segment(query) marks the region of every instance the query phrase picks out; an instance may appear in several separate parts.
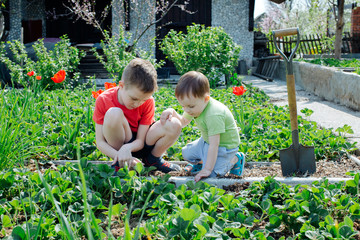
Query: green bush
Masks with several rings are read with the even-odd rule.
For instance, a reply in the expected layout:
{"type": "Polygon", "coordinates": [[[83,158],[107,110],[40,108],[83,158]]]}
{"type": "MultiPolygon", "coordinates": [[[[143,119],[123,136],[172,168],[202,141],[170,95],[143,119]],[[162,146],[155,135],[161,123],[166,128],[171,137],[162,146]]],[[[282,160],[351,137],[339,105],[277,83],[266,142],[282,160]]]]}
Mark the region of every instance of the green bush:
{"type": "Polygon", "coordinates": [[[173,62],[177,70],[181,75],[189,71],[194,70],[200,71],[208,77],[212,88],[220,79],[221,75],[228,75],[233,73],[238,63],[238,58],[242,48],[234,42],[232,38],[220,27],[206,27],[198,25],[187,26],[187,33],[179,32],[172,30],[169,32],[160,45],[160,48],[169,60],[173,62]]]}
{"type": "Polygon", "coordinates": [[[137,57],[148,60],[153,64],[155,68],[161,67],[162,62],[156,64],[156,60],[151,53],[143,50],[137,49],[130,45],[128,39],[132,38],[130,34],[126,34],[122,26],[121,26],[119,31],[119,35],[110,37],[105,30],[105,40],[101,40],[100,44],[103,51],[104,55],[99,54],[96,48],[92,49],[94,53],[98,60],[102,63],[106,70],[110,73],[112,77],[118,81],[122,80],[121,79],[122,73],[127,64],[133,59],[137,57]]]}
{"type": "Polygon", "coordinates": [[[42,39],[37,40],[32,47],[36,56],[32,59],[26,49],[24,44],[16,40],[7,42],[7,45],[2,43],[0,47],[0,62],[4,63],[9,70],[12,84],[16,86],[19,84],[24,87],[27,87],[31,89],[37,88],[53,90],[59,88],[63,88],[63,85],[57,84],[52,81],[51,77],[61,69],[66,71],[68,80],[64,83],[73,88],[79,84],[79,78],[80,74],[76,71],[81,59],[85,53],[70,45],[69,39],[64,35],[59,42],[55,44],[54,48],[50,50],[46,48],[42,39]],[[34,75],[31,79],[26,73],[34,71],[36,76],[41,76],[41,80],[36,80],[34,75]],[[8,45],[10,52],[5,51],[8,45]]]}

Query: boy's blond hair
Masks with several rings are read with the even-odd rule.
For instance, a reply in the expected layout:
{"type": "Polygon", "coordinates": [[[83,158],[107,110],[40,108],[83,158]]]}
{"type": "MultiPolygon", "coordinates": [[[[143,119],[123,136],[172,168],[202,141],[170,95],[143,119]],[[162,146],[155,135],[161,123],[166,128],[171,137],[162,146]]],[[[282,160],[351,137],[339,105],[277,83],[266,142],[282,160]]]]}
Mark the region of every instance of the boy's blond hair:
{"type": "Polygon", "coordinates": [[[210,87],[208,79],[205,75],[199,72],[195,71],[191,71],[181,76],[175,89],[175,94],[176,98],[183,99],[185,96],[190,97],[190,94],[191,95],[197,98],[200,98],[205,96],[205,94],[210,94],[210,87]]]}
{"type": "Polygon", "coordinates": [[[154,92],[158,89],[157,82],[157,73],[153,65],[150,61],[139,58],[134,58],[136,59],[131,60],[124,70],[121,78],[126,88],[131,87],[136,87],[144,93],[154,92]]]}

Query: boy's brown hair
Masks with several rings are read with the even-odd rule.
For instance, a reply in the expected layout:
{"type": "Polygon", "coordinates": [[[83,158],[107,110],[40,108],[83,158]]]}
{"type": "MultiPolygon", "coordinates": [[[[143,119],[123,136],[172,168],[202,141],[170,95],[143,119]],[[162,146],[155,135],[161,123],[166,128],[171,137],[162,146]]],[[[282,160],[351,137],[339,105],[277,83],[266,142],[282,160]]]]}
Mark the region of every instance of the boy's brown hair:
{"type": "Polygon", "coordinates": [[[190,95],[195,96],[193,97],[199,98],[203,97],[205,94],[209,94],[210,92],[210,87],[208,79],[205,75],[199,72],[195,71],[191,71],[181,76],[175,89],[175,94],[176,98],[183,99],[185,96],[190,97],[190,95]]]}
{"type": "Polygon", "coordinates": [[[136,58],[131,60],[124,70],[121,78],[124,83],[125,87],[136,87],[144,93],[154,92],[158,89],[157,82],[157,73],[152,63],[146,60],[140,58],[136,58]]]}

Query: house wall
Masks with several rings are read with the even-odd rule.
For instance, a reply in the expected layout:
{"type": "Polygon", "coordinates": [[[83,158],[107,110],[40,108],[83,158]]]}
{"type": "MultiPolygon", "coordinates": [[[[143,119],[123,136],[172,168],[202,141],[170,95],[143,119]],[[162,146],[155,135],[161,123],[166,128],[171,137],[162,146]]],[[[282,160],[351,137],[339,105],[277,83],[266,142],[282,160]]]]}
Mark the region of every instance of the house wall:
{"type": "Polygon", "coordinates": [[[248,66],[251,66],[253,53],[253,32],[249,32],[248,28],[249,24],[249,1],[229,0],[212,0],[212,26],[219,26],[223,27],[226,32],[231,36],[236,43],[242,46],[242,50],[240,54],[240,60],[245,60],[248,66]]]}
{"type": "Polygon", "coordinates": [[[46,29],[45,21],[46,17],[45,12],[45,4],[44,0],[27,1],[25,0],[9,0],[10,8],[10,30],[8,40],[21,40],[22,20],[42,20],[42,37],[45,37],[46,29]]]}
{"type": "MultiPolygon", "coordinates": [[[[359,7],[352,9],[351,22],[351,33],[353,37],[359,38],[360,36],[360,7],[359,7]]],[[[359,43],[352,43],[352,52],[356,53],[360,52],[360,50],[359,43]]]]}
{"type": "MultiPolygon", "coordinates": [[[[154,8],[155,4],[155,0],[145,0],[142,4],[138,4],[138,6],[131,5],[132,10],[130,14],[130,31],[128,31],[132,36],[132,40],[138,37],[144,29],[144,26],[149,23],[155,21],[155,14],[150,14],[156,10],[154,8]]],[[[116,0],[113,2],[112,23],[113,21],[112,34],[116,36],[119,32],[119,26],[124,24],[124,14],[123,7],[120,0],[116,0]]],[[[148,51],[152,51],[155,56],[155,48],[151,46],[150,42],[155,36],[155,24],[150,27],[140,39],[137,45],[140,48],[148,51]]]]}
{"type": "Polygon", "coordinates": [[[46,21],[45,4],[45,0],[39,0],[31,1],[23,0],[22,3],[22,7],[23,11],[22,20],[28,21],[29,20],[41,20],[42,22],[42,37],[46,37],[46,21]]]}
{"type": "Polygon", "coordinates": [[[21,6],[21,0],[12,0],[9,2],[10,14],[10,29],[9,33],[8,40],[20,40],[21,38],[21,21],[22,17],[21,6]]]}
{"type": "MultiPolygon", "coordinates": [[[[221,26],[234,40],[238,44],[243,48],[240,54],[240,59],[246,60],[248,66],[251,66],[253,51],[253,32],[248,32],[249,20],[249,1],[227,0],[212,0],[212,26],[221,26]]],[[[42,37],[46,37],[46,26],[45,1],[41,0],[31,1],[30,3],[26,0],[10,0],[10,27],[9,40],[21,39],[21,20],[37,20],[41,19],[43,23],[42,37]]],[[[148,14],[152,11],[152,6],[155,6],[155,0],[145,0],[147,4],[141,5],[144,9],[139,9],[135,12],[131,12],[130,17],[130,33],[132,33],[134,38],[141,33],[143,24],[155,20],[155,15],[148,14]],[[140,18],[138,13],[143,13],[140,18]]],[[[113,24],[113,34],[117,34],[119,25],[123,23],[122,8],[120,0],[114,1],[112,16],[113,24]]],[[[151,48],[149,41],[155,37],[155,25],[153,25],[139,41],[138,46],[143,49],[151,50],[155,53],[155,48],[151,48]]]]}

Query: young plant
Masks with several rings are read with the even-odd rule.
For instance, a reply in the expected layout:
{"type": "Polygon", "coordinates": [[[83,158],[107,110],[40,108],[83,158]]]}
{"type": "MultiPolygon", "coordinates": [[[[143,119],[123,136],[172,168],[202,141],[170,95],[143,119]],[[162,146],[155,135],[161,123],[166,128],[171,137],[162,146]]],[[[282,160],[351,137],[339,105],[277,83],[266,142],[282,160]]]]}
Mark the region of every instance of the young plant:
{"type": "Polygon", "coordinates": [[[46,48],[42,39],[37,40],[32,47],[33,47],[36,56],[31,59],[24,45],[18,41],[11,41],[6,44],[2,43],[0,53],[0,62],[4,63],[10,71],[11,81],[13,86],[20,86],[33,88],[34,87],[42,89],[53,89],[64,88],[52,79],[58,72],[60,70],[64,70],[71,76],[65,84],[70,88],[75,88],[79,83],[79,74],[77,70],[80,60],[86,54],[82,51],[79,51],[76,47],[70,46],[70,40],[65,36],[57,43],[56,43],[52,50],[46,48]],[[6,54],[6,48],[9,47],[11,54],[6,54]],[[27,74],[31,77],[34,76],[37,80],[28,79],[27,74]]]}
{"type": "Polygon", "coordinates": [[[237,121],[240,127],[243,134],[248,138],[250,138],[252,133],[254,122],[254,120],[256,116],[256,114],[251,114],[251,116],[247,119],[245,119],[244,108],[243,104],[242,95],[248,90],[243,87],[244,86],[241,86],[237,87],[232,87],[233,91],[233,94],[239,97],[240,105],[240,113],[239,115],[238,111],[233,103],[233,110],[235,114],[236,118],[237,121]]]}
{"type": "Polygon", "coordinates": [[[130,45],[129,40],[131,38],[131,34],[126,33],[122,25],[119,28],[119,34],[115,36],[110,37],[108,32],[104,30],[104,35],[105,39],[100,42],[104,56],[99,53],[95,47],[92,50],[97,58],[102,63],[106,70],[110,73],[112,78],[116,79],[116,81],[120,81],[124,69],[129,62],[134,58],[139,57],[149,60],[153,64],[155,68],[161,67],[162,63],[156,63],[156,60],[150,52],[143,51],[136,49],[129,49],[134,47],[130,45]]]}

